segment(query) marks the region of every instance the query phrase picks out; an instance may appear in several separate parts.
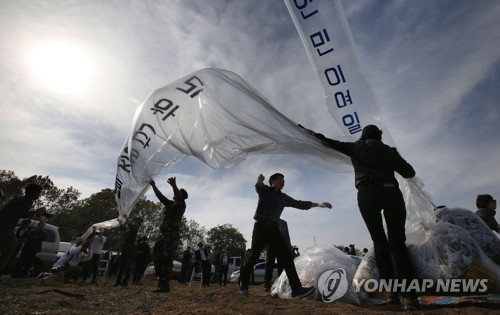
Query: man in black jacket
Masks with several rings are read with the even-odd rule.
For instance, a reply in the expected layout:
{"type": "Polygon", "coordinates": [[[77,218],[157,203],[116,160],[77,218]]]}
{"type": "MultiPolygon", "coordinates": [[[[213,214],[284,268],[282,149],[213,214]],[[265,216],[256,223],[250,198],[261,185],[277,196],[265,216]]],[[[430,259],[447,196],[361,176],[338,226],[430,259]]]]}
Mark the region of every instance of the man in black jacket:
{"type": "MultiPolygon", "coordinates": [[[[407,284],[415,277],[405,242],[406,238],[405,233],[406,210],[405,203],[397,181],[394,175],[395,171],[405,178],[411,178],[415,176],[414,168],[402,158],[396,149],[387,145],[382,142],[382,132],[376,125],[368,125],[363,129],[361,138],[355,142],[343,142],[327,138],[322,134],[306,129],[308,133],[321,140],[322,144],[332,149],[340,152],[350,157],[355,173],[355,186],[358,190],[357,198],[360,211],[374,244],[376,260],[381,279],[407,279],[407,284]],[[388,232],[386,237],[382,217],[382,209],[388,232]]],[[[418,310],[418,301],[414,293],[403,293],[403,303],[406,310],[418,310]]],[[[392,292],[387,294],[387,303],[399,303],[396,293],[392,292]]]]}

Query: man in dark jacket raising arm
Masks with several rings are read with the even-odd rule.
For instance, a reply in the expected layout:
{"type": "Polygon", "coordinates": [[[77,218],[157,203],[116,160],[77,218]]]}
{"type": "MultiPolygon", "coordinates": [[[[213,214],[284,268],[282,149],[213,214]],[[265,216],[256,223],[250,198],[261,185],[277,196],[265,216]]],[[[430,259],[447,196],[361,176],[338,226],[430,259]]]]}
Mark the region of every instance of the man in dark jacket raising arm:
{"type": "Polygon", "coordinates": [[[264,184],[264,176],[260,174],[255,185],[256,191],[259,197],[257,208],[253,217],[255,221],[252,235],[251,254],[248,260],[243,266],[240,273],[241,277],[240,290],[241,293],[247,293],[250,274],[262,251],[268,245],[276,254],[278,260],[282,262],[291,288],[291,294],[292,298],[300,299],[309,295],[314,291],[314,287],[303,287],[301,283],[294,264],[292,253],[289,249],[284,238],[279,229],[279,223],[280,217],[285,207],[291,207],[303,210],[307,210],[313,207],[327,208],[331,209],[332,205],[328,202],[317,203],[316,202],[296,200],[282,192],[285,182],[283,174],[275,173],[269,177],[269,186],[264,184]]]}
{"type": "MultiPolygon", "coordinates": [[[[355,142],[343,142],[327,138],[322,134],[306,129],[308,133],[321,140],[324,145],[332,149],[340,152],[350,157],[355,173],[355,186],[358,190],[357,196],[359,209],[373,241],[377,265],[381,279],[406,279],[409,284],[414,277],[413,270],[405,242],[406,238],[405,233],[406,210],[405,203],[397,181],[394,175],[395,171],[405,178],[411,178],[415,176],[415,172],[412,166],[402,158],[396,149],[387,145],[382,142],[382,132],[376,125],[368,125],[363,129],[361,138],[355,142]],[[387,237],[384,230],[382,216],[382,209],[387,227],[387,237]]],[[[416,294],[412,293],[403,293],[403,302],[405,310],[418,310],[418,302],[416,294]]],[[[387,292],[387,303],[399,303],[396,292],[387,292]]]]}

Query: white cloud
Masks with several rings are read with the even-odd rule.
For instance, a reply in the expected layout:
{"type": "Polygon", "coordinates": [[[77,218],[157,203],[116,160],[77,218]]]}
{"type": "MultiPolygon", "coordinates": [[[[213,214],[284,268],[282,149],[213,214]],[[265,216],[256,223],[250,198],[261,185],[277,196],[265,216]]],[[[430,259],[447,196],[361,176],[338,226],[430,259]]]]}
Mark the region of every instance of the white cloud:
{"type": "MultiPolygon", "coordinates": [[[[60,188],[72,186],[83,192],[84,197],[114,185],[117,158],[130,127],[135,110],[154,90],[198,69],[206,67],[218,67],[234,71],[253,85],[281,112],[291,119],[331,136],[341,134],[325,107],[321,90],[284,3],[264,1],[175,1],[164,2],[122,1],[101,1],[69,2],[9,0],[0,3],[0,36],[3,40],[0,55],[0,142],[2,146],[0,165],[23,178],[34,174],[49,175],[60,188]],[[25,56],[35,44],[54,39],[74,41],[84,46],[93,66],[92,85],[84,94],[72,95],[50,91],[34,80],[25,56]]],[[[384,3],[373,1],[343,1],[363,72],[372,86],[387,125],[403,156],[412,163],[436,202],[473,208],[476,194],[484,192],[499,196],[497,158],[499,151],[498,141],[494,138],[499,118],[497,85],[500,53],[500,3],[486,0],[481,2],[459,1],[395,1],[384,3]]],[[[334,202],[334,210],[315,209],[305,212],[287,208],[283,216],[289,223],[292,241],[304,249],[312,244],[314,238],[323,245],[355,243],[368,248],[370,240],[357,209],[353,175],[332,173],[302,158],[287,156],[253,156],[233,169],[215,171],[194,160],[187,159],[163,172],[165,177],[174,174],[190,193],[186,216],[209,228],[226,223],[234,224],[250,240],[254,212],[257,199],[252,187],[257,175],[281,172],[286,176],[285,192],[297,198],[334,202]]]]}

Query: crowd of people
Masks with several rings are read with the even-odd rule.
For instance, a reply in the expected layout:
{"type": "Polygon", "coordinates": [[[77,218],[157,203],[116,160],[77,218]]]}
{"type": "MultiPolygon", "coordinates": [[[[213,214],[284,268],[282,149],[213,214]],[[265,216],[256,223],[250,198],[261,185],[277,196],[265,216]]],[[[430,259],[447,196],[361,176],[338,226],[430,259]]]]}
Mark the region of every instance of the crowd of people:
{"type": "MultiPolygon", "coordinates": [[[[395,149],[382,142],[382,132],[377,126],[369,125],[363,128],[360,139],[354,142],[343,142],[329,138],[299,125],[311,136],[311,141],[319,141],[328,148],[342,153],[351,158],[355,179],[358,207],[372,240],[377,266],[381,279],[400,279],[413,280],[415,276],[406,245],[405,225],[406,217],[405,203],[394,172],[405,178],[415,177],[415,170],[395,149]]],[[[311,294],[316,288],[303,286],[295,268],[294,258],[299,255],[297,248],[291,247],[286,223],[280,217],[285,207],[307,210],[316,207],[332,209],[332,203],[295,200],[282,191],[285,184],[285,176],[279,172],[269,176],[268,184],[264,183],[265,177],[261,173],[257,178],[255,188],[258,198],[254,219],[251,247],[241,254],[241,264],[239,288],[241,293],[247,294],[254,265],[259,261],[262,252],[266,249],[268,266],[273,266],[276,258],[279,271],[284,271],[288,278],[292,298],[303,298],[311,294]]],[[[110,265],[117,267],[115,286],[127,286],[132,275],[132,284],[141,284],[142,275],[149,261],[153,260],[158,283],[155,293],[169,293],[173,262],[179,249],[181,220],[186,210],[187,190],[177,187],[176,177],[172,177],[167,180],[173,191],[172,199],[165,197],[152,180],[150,184],[155,194],[164,207],[163,218],[159,227],[160,235],[155,242],[151,253],[146,236],[137,237],[142,221],[140,217],[131,219],[124,214],[119,226],[124,230],[123,246],[119,256],[110,265]]],[[[22,251],[12,277],[24,277],[34,257],[39,252],[44,239],[43,222],[39,223],[36,229],[30,229],[26,226],[33,218],[47,215],[45,207],[31,211],[34,201],[40,197],[42,186],[30,183],[25,190],[25,195],[13,199],[0,210],[0,272],[4,272],[13,257],[22,251]],[[20,219],[25,219],[16,231],[15,229],[20,219]]],[[[95,284],[100,262],[104,255],[103,248],[107,238],[95,226],[89,238],[80,237],[68,251],[55,262],[50,273],[45,277],[58,277],[67,281],[81,277],[95,284]]],[[[195,252],[189,246],[183,251],[181,272],[178,282],[183,283],[191,282],[196,270],[201,270],[201,286],[207,287],[215,283],[222,287],[227,285],[229,256],[227,250],[218,248],[214,251],[200,241],[195,252]],[[215,277],[211,272],[215,265],[215,277]]],[[[493,231],[499,232],[499,225],[495,219],[496,201],[489,193],[476,196],[477,214],[493,231]]],[[[418,310],[419,306],[416,291],[386,292],[387,304],[403,304],[405,310],[418,310]]],[[[345,251],[348,255],[357,255],[352,243],[345,251]]],[[[264,287],[267,292],[271,286],[268,269],[264,287]]],[[[366,247],[360,255],[366,255],[366,247]]]]}

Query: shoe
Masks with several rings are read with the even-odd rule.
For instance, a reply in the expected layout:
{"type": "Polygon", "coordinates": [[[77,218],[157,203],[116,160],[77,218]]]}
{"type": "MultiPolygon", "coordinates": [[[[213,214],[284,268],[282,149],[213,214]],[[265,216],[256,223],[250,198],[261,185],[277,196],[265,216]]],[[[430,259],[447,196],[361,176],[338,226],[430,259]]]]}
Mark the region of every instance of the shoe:
{"type": "Polygon", "coordinates": [[[269,292],[271,288],[271,284],[269,283],[265,283],[263,286],[263,288],[265,292],[269,292]]]}
{"type": "Polygon", "coordinates": [[[246,284],[242,282],[240,284],[240,293],[244,294],[248,293],[248,284],[246,284]]]}
{"type": "Polygon", "coordinates": [[[300,287],[292,291],[291,296],[292,294],[292,298],[297,299],[301,299],[306,297],[310,295],[315,289],[314,287],[310,287],[308,288],[304,287],[300,287]]]}
{"type": "Polygon", "coordinates": [[[419,309],[419,305],[418,298],[416,297],[405,297],[402,299],[402,303],[404,307],[404,311],[418,311],[419,309]]]}

